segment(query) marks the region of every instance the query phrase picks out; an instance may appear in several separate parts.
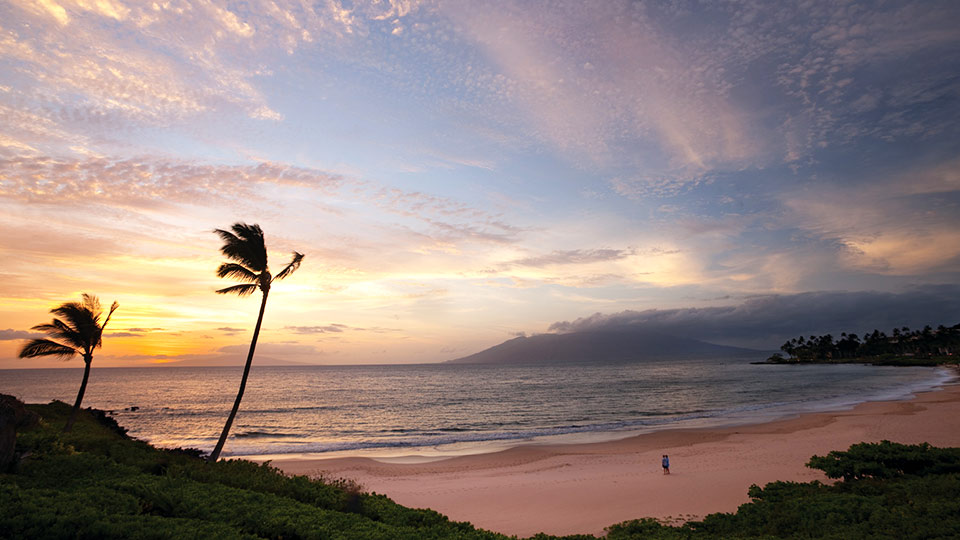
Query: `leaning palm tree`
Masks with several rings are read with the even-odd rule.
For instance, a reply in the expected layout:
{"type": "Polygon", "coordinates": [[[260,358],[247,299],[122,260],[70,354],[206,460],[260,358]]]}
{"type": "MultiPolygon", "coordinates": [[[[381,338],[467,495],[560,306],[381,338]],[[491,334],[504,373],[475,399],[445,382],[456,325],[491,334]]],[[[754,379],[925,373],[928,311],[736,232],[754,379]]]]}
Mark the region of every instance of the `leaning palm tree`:
{"type": "Polygon", "coordinates": [[[268,295],[272,282],[290,276],[300,265],[304,254],[294,251],[292,261],[274,277],[268,269],[266,248],[262,229],[256,224],[235,223],[231,228],[233,232],[216,228],[215,232],[224,242],[220,250],[223,255],[235,262],[223,262],[216,271],[219,278],[230,277],[246,282],[215,291],[219,294],[236,294],[243,296],[251,294],[258,288],[262,291],[262,300],[258,318],[251,341],[237,397],[218,441],[208,460],[212,462],[217,461],[224,445],[240,405],[249,373],[263,318],[268,295]]]}
{"type": "Polygon", "coordinates": [[[101,323],[102,310],[98,298],[88,294],[82,294],[82,301],[65,303],[49,312],[64,319],[54,318],[51,323],[35,326],[31,329],[48,334],[52,339],[34,339],[25,344],[19,354],[20,359],[51,355],[67,359],[77,354],[81,355],[85,364],[82,382],[74,405],[63,431],[70,432],[78,414],[88,381],[94,349],[101,347],[103,331],[113,313],[118,307],[118,302],[113,303],[105,320],[101,323]]]}

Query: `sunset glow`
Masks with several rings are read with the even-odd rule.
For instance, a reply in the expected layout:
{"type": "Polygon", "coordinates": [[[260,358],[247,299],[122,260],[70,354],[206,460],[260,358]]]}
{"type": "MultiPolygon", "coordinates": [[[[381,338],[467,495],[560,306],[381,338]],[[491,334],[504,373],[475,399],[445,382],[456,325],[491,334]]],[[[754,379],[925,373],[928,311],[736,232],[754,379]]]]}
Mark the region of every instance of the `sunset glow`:
{"type": "MultiPolygon", "coordinates": [[[[594,314],[752,306],[770,299],[808,302],[783,332],[865,331],[856,324],[911,325],[960,323],[960,6],[955,2],[812,2],[802,8],[778,2],[679,3],[396,0],[297,2],[13,0],[0,9],[0,368],[62,366],[55,358],[15,359],[32,326],[50,320],[49,310],[86,292],[119,303],[95,362],[99,366],[147,366],[162,363],[241,364],[260,300],[213,294],[229,284],[213,273],[222,259],[214,230],[242,221],[263,227],[274,272],[297,250],[306,255],[300,270],[273,287],[257,351],[258,361],[336,364],[434,362],[462,357],[518,335],[550,331],[594,314]],[[895,299],[904,320],[870,319],[878,310],[849,304],[851,328],[804,327],[805,315],[834,308],[823,292],[895,299]],[[911,313],[902,306],[928,306],[931,296],[945,303],[911,313]]],[[[782,337],[758,323],[753,336],[711,336],[715,341],[776,349],[782,337]]]]}

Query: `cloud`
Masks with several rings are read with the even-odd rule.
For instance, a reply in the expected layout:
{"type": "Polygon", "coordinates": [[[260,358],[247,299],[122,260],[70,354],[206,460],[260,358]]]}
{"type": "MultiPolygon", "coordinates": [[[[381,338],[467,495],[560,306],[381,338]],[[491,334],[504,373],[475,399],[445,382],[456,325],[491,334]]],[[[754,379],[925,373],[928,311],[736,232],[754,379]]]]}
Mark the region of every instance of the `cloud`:
{"type": "Polygon", "coordinates": [[[340,334],[346,332],[394,333],[402,332],[402,330],[392,328],[378,327],[357,327],[336,323],[320,326],[285,326],[284,329],[300,335],[331,334],[340,334]]]}
{"type": "Polygon", "coordinates": [[[790,295],[769,295],[750,298],[740,304],[730,306],[637,311],[627,311],[611,314],[596,314],[574,320],[553,323],[548,329],[553,332],[597,331],[635,327],[725,344],[764,348],[776,348],[788,339],[802,335],[849,332],[860,334],[874,329],[887,330],[896,327],[908,326],[916,328],[926,325],[952,325],[960,323],[960,285],[931,285],[919,287],[900,293],[868,292],[813,292],[790,295]]]}
{"type": "MultiPolygon", "coordinates": [[[[46,9],[27,2],[7,11],[9,25],[4,25],[6,46],[0,47],[1,55],[19,64],[21,75],[33,78],[39,96],[73,94],[75,104],[98,114],[116,112],[138,122],[160,124],[226,107],[236,107],[252,118],[281,119],[254,82],[264,69],[258,62],[248,62],[253,53],[281,49],[292,51],[321,37],[354,33],[359,18],[349,17],[335,0],[314,6],[292,2],[271,2],[238,11],[226,2],[215,1],[179,5],[113,1],[92,2],[69,1],[41,3],[46,9]]],[[[387,12],[410,12],[390,8],[387,12]]]]}
{"type": "Polygon", "coordinates": [[[506,79],[507,97],[524,112],[536,137],[587,167],[637,167],[661,173],[628,179],[635,192],[641,183],[663,184],[675,191],[711,168],[729,168],[764,160],[762,139],[757,137],[752,116],[729,97],[730,79],[722,74],[727,68],[722,59],[711,57],[714,32],[699,32],[696,36],[672,35],[665,30],[681,27],[671,17],[634,3],[610,2],[587,9],[575,4],[527,2],[498,3],[496,8],[473,2],[444,3],[442,10],[483,50],[506,79]]]}
{"type": "MultiPolygon", "coordinates": [[[[324,50],[325,56],[357,57],[356,51],[341,52],[343,41],[357,40],[362,45],[372,29],[398,29],[405,18],[418,11],[420,1],[358,2],[346,7],[338,0],[307,4],[296,0],[256,1],[240,6],[221,0],[175,3],[148,3],[120,0],[60,0],[41,2],[17,2],[5,7],[0,24],[0,60],[14,68],[19,84],[7,88],[10,102],[54,124],[43,129],[77,135],[71,144],[69,135],[57,136],[59,146],[88,147],[88,142],[79,135],[92,133],[121,145],[126,144],[122,132],[140,128],[180,126],[204,117],[217,122],[238,115],[254,121],[281,122],[285,117],[262,88],[280,59],[302,51],[324,50]]],[[[28,139],[0,137],[0,145],[37,149],[28,139]]],[[[5,122],[4,128],[23,129],[25,122],[5,122]]]]}
{"type": "MultiPolygon", "coordinates": [[[[397,235],[400,230],[408,233],[401,243],[421,243],[408,249],[455,251],[463,244],[515,244],[525,229],[506,223],[501,215],[451,199],[382,185],[309,168],[266,162],[248,165],[226,165],[174,159],[148,158],[88,158],[70,159],[45,156],[23,156],[4,158],[0,156],[0,202],[7,200],[18,205],[18,212],[28,211],[29,205],[50,204],[86,210],[94,203],[130,220],[143,221],[171,211],[182,211],[194,216],[196,204],[214,208],[233,208],[243,204],[260,213],[267,207],[283,216],[291,216],[291,204],[300,205],[302,212],[310,212],[326,230],[341,228],[352,237],[344,249],[317,248],[326,256],[343,257],[346,250],[356,250],[366,244],[357,242],[357,234],[366,234],[365,242],[376,241],[385,234],[397,235]],[[371,206],[402,218],[401,223],[389,224],[389,230],[381,230],[380,216],[370,215],[371,206]],[[324,220],[323,215],[337,215],[336,223],[324,220]]],[[[61,237],[48,235],[36,242],[43,230],[11,221],[11,225],[22,229],[25,234],[8,236],[6,242],[19,244],[27,251],[56,251],[79,244],[84,233],[68,228],[61,237]]],[[[92,243],[98,251],[111,251],[123,246],[113,238],[117,230],[92,243]]],[[[158,223],[142,223],[144,232],[157,228],[158,223]]]]}
{"type": "Polygon", "coordinates": [[[448,198],[431,195],[416,191],[407,191],[396,188],[380,188],[370,192],[371,201],[379,207],[398,215],[420,221],[430,226],[433,231],[430,235],[436,237],[432,240],[442,243],[456,242],[463,240],[490,243],[513,243],[523,229],[504,222],[500,216],[448,198]]]}
{"type": "Polygon", "coordinates": [[[25,202],[54,203],[74,202],[88,204],[90,200],[124,206],[151,208],[170,203],[199,203],[252,197],[257,186],[274,185],[305,187],[328,193],[344,182],[340,176],[309,169],[272,163],[262,163],[255,165],[212,165],[181,160],[141,159],[116,159],[98,158],[71,160],[48,157],[14,157],[0,160],[0,182],[4,197],[25,202]]]}
{"type": "Polygon", "coordinates": [[[0,330],[0,341],[6,341],[32,339],[46,337],[44,334],[26,331],[16,330],[9,328],[4,330],[0,330]]]}
{"type": "Polygon", "coordinates": [[[243,328],[223,327],[219,327],[215,329],[227,335],[235,335],[243,332],[246,330],[243,328]]]}
{"type": "Polygon", "coordinates": [[[602,249],[579,249],[577,250],[557,250],[545,255],[523,258],[508,262],[507,266],[542,267],[558,265],[586,264],[620,260],[636,254],[636,250],[602,249]]]}
{"type": "Polygon", "coordinates": [[[349,328],[348,326],[340,324],[330,324],[332,325],[320,326],[285,326],[284,329],[289,330],[297,334],[313,334],[336,333],[340,333],[349,328]]]}
{"type": "Polygon", "coordinates": [[[152,333],[165,332],[169,335],[179,335],[179,332],[167,332],[165,328],[155,327],[150,328],[144,327],[135,327],[122,330],[116,330],[106,329],[106,335],[110,337],[117,337],[121,338],[126,337],[143,337],[144,335],[152,333]]]}
{"type": "Polygon", "coordinates": [[[787,26],[786,47],[794,47],[802,37],[804,45],[789,52],[785,46],[777,47],[786,53],[777,66],[779,87],[800,106],[785,120],[784,127],[793,142],[792,152],[808,153],[813,150],[865,137],[886,140],[929,137],[945,130],[955,130],[945,118],[944,108],[956,111],[956,105],[949,105],[960,86],[953,75],[958,61],[956,49],[960,39],[952,30],[958,14],[957,5],[949,2],[900,2],[883,6],[843,5],[837,9],[825,3],[813,3],[795,25],[787,26]]]}
{"type": "Polygon", "coordinates": [[[916,275],[946,270],[955,272],[960,255],[960,215],[955,210],[960,201],[960,161],[954,159],[928,167],[888,173],[886,177],[873,178],[871,183],[849,185],[816,185],[802,191],[789,191],[779,195],[786,211],[784,222],[826,242],[832,242],[844,247],[842,264],[852,268],[888,275],[916,275]]]}
{"type": "Polygon", "coordinates": [[[404,330],[395,328],[381,327],[356,327],[351,330],[362,332],[381,333],[397,333],[404,332],[404,330]]]}
{"type": "MultiPolygon", "coordinates": [[[[513,126],[554,148],[555,153],[587,170],[609,170],[612,190],[630,198],[675,196],[713,180],[712,175],[766,168],[786,163],[816,166],[820,153],[873,141],[930,140],[956,133],[957,100],[960,35],[952,31],[960,12],[955,3],[917,1],[865,6],[855,2],[814,1],[798,4],[748,2],[681,5],[611,1],[587,9],[577,3],[517,2],[445,2],[438,9],[464,31],[461,38],[483,53],[484,64],[473,55],[464,58],[473,74],[486,68],[499,84],[468,88],[495,96],[504,104],[501,123],[513,126]]],[[[471,81],[465,73],[457,81],[471,81]]]]}

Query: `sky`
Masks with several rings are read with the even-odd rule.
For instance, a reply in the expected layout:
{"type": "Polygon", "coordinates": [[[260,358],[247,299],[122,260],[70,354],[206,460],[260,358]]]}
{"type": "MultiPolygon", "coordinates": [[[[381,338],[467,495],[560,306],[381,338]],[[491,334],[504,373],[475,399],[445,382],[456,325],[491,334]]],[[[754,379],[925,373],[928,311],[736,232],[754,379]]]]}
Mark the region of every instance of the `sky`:
{"type": "Polygon", "coordinates": [[[774,349],[792,335],[960,323],[960,4],[954,1],[750,1],[578,2],[522,0],[219,1],[10,0],[0,10],[0,368],[65,366],[60,360],[15,358],[32,326],[50,321],[49,309],[87,293],[120,303],[94,361],[99,366],[242,363],[260,300],[217,295],[220,239],[211,231],[239,222],[258,223],[265,231],[272,270],[283,268],[294,250],[306,254],[301,269],[271,289],[257,360],[331,364],[436,362],[465,356],[519,335],[569,331],[630,321],[726,344],[774,349]]]}

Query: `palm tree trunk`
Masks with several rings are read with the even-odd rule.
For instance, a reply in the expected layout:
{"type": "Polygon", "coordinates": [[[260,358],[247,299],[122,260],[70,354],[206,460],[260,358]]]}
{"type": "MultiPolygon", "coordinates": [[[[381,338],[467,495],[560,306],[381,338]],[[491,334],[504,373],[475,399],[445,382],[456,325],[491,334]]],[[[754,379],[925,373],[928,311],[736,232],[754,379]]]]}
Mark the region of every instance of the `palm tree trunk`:
{"type": "Polygon", "coordinates": [[[66,424],[63,430],[64,433],[71,431],[78,415],[78,414],[88,381],[91,366],[92,358],[88,358],[84,358],[85,365],[83,378],[76,400],[66,424]]]}
{"type": "Polygon", "coordinates": [[[266,306],[268,291],[264,291],[258,318],[252,338],[238,393],[235,402],[226,422],[217,444],[208,458],[209,462],[216,462],[222,450],[240,405],[245,389],[246,384],[259,334],[266,306]]]}

